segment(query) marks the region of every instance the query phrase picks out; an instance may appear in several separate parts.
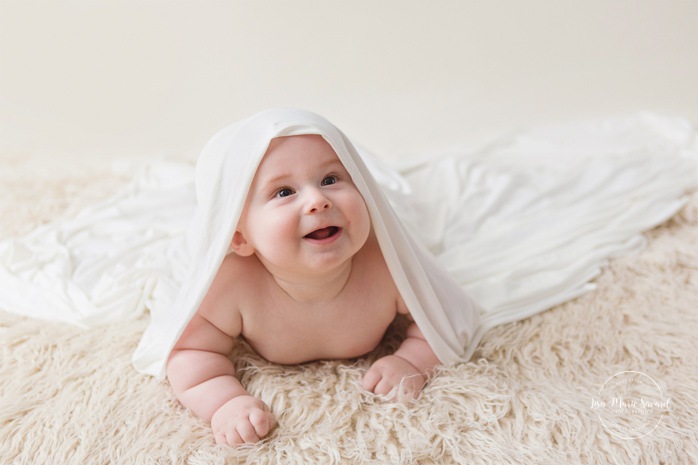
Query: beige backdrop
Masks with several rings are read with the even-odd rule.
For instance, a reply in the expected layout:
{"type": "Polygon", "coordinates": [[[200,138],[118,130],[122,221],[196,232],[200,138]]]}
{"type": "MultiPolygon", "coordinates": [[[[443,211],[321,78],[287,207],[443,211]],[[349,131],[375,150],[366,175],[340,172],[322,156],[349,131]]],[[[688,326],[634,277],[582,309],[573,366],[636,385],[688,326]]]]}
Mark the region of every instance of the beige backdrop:
{"type": "Polygon", "coordinates": [[[648,110],[680,115],[698,122],[698,1],[655,0],[551,1],[288,1],[0,1],[0,154],[42,153],[99,155],[196,154],[209,136],[222,125],[270,106],[299,106],[321,112],[367,146],[390,158],[440,146],[479,141],[512,129],[546,122],[648,110]]]}

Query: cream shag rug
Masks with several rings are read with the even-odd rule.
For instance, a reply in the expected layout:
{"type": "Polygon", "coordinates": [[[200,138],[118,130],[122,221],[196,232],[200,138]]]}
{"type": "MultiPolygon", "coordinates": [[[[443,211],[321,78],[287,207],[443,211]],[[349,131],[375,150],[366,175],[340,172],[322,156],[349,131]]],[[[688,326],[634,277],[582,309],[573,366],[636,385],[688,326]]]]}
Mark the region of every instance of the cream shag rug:
{"type": "MultiPolygon", "coordinates": [[[[274,411],[280,424],[264,443],[235,450],[215,446],[207,424],[190,415],[174,398],[168,384],[137,373],[130,365],[131,355],[147,322],[147,318],[86,330],[60,324],[31,320],[0,311],[0,464],[64,464],[383,463],[489,463],[678,464],[698,463],[698,254],[698,195],[691,202],[670,222],[646,234],[650,245],[641,253],[614,259],[597,280],[598,290],[532,318],[491,330],[471,363],[440,369],[416,402],[406,405],[386,402],[360,390],[361,377],[372,360],[395,345],[400,324],[387,336],[383,346],[367,358],[346,362],[325,362],[293,367],[271,366],[242,346],[235,350],[240,374],[251,393],[262,398],[274,411]],[[632,383],[644,384],[644,394],[633,391],[632,383]],[[653,405],[632,405],[651,400],[653,405]]],[[[121,166],[116,175],[104,162],[81,160],[0,156],[0,238],[23,233],[42,223],[69,216],[119,188],[128,179],[129,167],[121,166]]]]}

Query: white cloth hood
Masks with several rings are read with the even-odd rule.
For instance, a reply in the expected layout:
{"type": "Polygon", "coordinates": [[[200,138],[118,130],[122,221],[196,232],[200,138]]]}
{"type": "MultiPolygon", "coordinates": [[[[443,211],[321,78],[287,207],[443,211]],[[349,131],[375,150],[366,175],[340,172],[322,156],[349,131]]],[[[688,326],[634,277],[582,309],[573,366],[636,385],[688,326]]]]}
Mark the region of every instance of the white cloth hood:
{"type": "MultiPolygon", "coordinates": [[[[320,135],[329,143],[347,170],[366,203],[377,239],[393,279],[409,311],[440,360],[445,363],[463,360],[470,341],[478,325],[479,312],[477,306],[457,283],[436,261],[430,252],[410,235],[397,216],[376,180],[357,150],[342,132],[325,119],[311,112],[294,109],[274,109],[257,114],[248,119],[225,128],[216,134],[203,149],[196,167],[196,188],[197,204],[193,220],[188,229],[189,272],[170,311],[155,313],[134,356],[134,364],[138,370],[157,376],[163,376],[166,362],[172,348],[197,310],[228,250],[254,176],[271,140],[278,137],[306,134],[320,135]]],[[[384,180],[390,178],[390,173],[381,169],[379,164],[373,162],[372,167],[384,180]]]]}

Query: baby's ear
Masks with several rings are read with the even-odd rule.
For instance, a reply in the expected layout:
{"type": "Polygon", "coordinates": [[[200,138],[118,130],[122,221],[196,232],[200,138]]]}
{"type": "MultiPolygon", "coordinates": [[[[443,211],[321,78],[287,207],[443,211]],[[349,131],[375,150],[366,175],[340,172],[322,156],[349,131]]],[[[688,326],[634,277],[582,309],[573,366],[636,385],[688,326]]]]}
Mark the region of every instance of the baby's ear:
{"type": "Polygon", "coordinates": [[[254,251],[253,247],[249,243],[240,231],[235,231],[231,243],[231,247],[236,254],[240,256],[245,257],[252,255],[254,251]]]}

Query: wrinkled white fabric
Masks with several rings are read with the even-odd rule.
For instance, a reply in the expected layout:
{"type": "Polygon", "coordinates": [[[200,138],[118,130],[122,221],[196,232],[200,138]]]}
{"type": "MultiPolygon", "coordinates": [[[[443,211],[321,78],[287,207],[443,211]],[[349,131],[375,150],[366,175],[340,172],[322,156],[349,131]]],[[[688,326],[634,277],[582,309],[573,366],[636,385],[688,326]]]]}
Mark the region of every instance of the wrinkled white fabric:
{"type": "Polygon", "coordinates": [[[406,304],[440,359],[446,363],[469,359],[482,335],[495,325],[527,317],[593,289],[591,281],[607,258],[642,245],[641,232],[667,220],[683,205],[686,191],[698,185],[698,149],[693,128],[685,121],[648,114],[533,129],[475,151],[459,151],[431,156],[428,161],[395,173],[365,151],[354,147],[341,132],[321,117],[301,110],[283,109],[264,112],[220,131],[204,148],[196,169],[196,197],[194,193],[194,170],[187,163],[161,162],[149,163],[124,192],[83,212],[75,219],[39,228],[27,236],[0,242],[0,308],[34,317],[85,325],[103,324],[139,315],[148,308],[152,320],[133,358],[138,370],[161,377],[168,353],[198,306],[225,255],[251,180],[272,137],[309,133],[322,135],[338,154],[367,202],[382,252],[406,304]]]}

